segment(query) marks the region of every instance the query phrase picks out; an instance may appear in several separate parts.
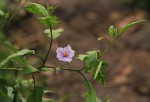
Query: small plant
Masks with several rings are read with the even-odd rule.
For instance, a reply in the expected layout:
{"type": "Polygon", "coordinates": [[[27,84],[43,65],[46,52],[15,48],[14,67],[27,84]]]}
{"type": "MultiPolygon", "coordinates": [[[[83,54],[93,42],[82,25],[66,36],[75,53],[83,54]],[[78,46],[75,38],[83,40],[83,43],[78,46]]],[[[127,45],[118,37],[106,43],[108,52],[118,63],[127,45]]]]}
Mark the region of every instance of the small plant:
{"type": "MultiPolygon", "coordinates": [[[[58,61],[60,61],[64,62],[64,65],[50,66],[46,66],[45,64],[47,60],[48,56],[51,51],[52,43],[53,45],[53,40],[57,39],[61,34],[64,30],[62,28],[56,29],[54,29],[60,22],[57,17],[53,15],[53,11],[57,8],[54,6],[49,6],[45,7],[39,4],[35,3],[31,3],[27,5],[26,4],[25,8],[27,11],[33,14],[37,14],[39,15],[38,20],[47,27],[49,28],[44,31],[44,33],[49,37],[50,41],[50,43],[48,51],[45,55],[46,55],[45,58],[41,58],[40,56],[36,55],[35,51],[27,49],[19,50],[15,48],[10,44],[6,44],[11,50],[13,53],[6,58],[0,62],[0,71],[14,71],[15,73],[14,77],[10,79],[13,80],[13,84],[9,84],[6,82],[2,82],[6,80],[0,80],[0,100],[2,100],[2,102],[64,102],[66,98],[58,100],[49,99],[43,98],[43,97],[46,92],[42,86],[37,86],[36,84],[36,80],[34,76],[35,72],[49,71],[50,68],[56,70],[60,70],[74,72],[83,77],[83,80],[88,90],[85,94],[84,96],[85,100],[85,102],[102,102],[96,95],[96,93],[92,85],[88,80],[83,73],[83,71],[87,74],[91,75],[92,74],[94,80],[99,81],[101,82],[103,86],[107,86],[106,81],[106,71],[109,66],[109,64],[101,58],[103,56],[109,52],[114,42],[127,30],[133,26],[139,23],[145,21],[143,20],[133,22],[127,25],[121,29],[119,31],[116,27],[112,26],[109,27],[108,34],[112,37],[112,41],[109,40],[103,37],[98,37],[98,41],[106,40],[110,46],[103,51],[101,51],[97,49],[91,50],[84,54],[79,54],[77,58],[78,59],[82,62],[84,63],[84,67],[80,69],[74,69],[70,68],[70,62],[72,61],[72,57],[74,57],[76,51],[73,50],[69,44],[67,47],[61,48],[63,47],[58,47],[56,50],[58,61]],[[28,55],[36,56],[40,61],[41,59],[42,64],[38,67],[31,66],[26,59],[25,55],[28,55]],[[32,79],[25,80],[23,79],[20,80],[17,76],[21,74],[23,75],[30,74],[32,77],[32,79]],[[11,62],[11,64],[8,63],[11,62]]],[[[106,97],[104,102],[110,102],[110,98],[106,97]]],[[[0,15],[3,16],[6,14],[2,11],[0,11],[0,15]]]]}

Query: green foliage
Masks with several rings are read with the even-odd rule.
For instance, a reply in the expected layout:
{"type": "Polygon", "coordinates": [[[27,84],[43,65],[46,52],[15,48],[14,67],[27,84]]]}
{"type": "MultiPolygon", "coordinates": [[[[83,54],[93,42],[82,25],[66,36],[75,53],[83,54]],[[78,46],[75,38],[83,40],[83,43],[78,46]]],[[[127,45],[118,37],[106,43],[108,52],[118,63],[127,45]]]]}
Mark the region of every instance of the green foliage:
{"type": "Polygon", "coordinates": [[[18,93],[16,97],[16,102],[27,102],[25,98],[24,99],[20,93],[18,93]]]}
{"type": "Polygon", "coordinates": [[[80,56],[76,57],[85,63],[85,72],[88,73],[93,73],[93,75],[94,79],[98,81],[100,80],[102,84],[102,85],[106,85],[106,68],[109,66],[108,63],[105,62],[100,60],[99,56],[100,52],[95,50],[87,52],[87,54],[83,55],[78,55],[80,56]]]}
{"type": "Polygon", "coordinates": [[[87,82],[85,82],[86,87],[87,85],[88,91],[84,96],[85,98],[85,102],[100,102],[102,101],[97,98],[96,93],[91,83],[87,82]]]}
{"type": "Polygon", "coordinates": [[[20,86],[20,90],[23,90],[23,92],[29,88],[30,87],[34,85],[32,85],[33,83],[33,79],[24,80],[26,79],[22,80],[21,78],[18,82],[19,86],[20,86]]]}
{"type": "Polygon", "coordinates": [[[4,16],[5,13],[1,10],[0,11],[0,16],[4,16]]]}
{"type": "MultiPolygon", "coordinates": [[[[13,94],[13,88],[12,87],[7,87],[7,86],[5,86],[5,84],[1,83],[2,85],[0,85],[0,100],[1,100],[1,102],[12,102],[14,96],[14,94],[13,94]],[[2,85],[3,85],[3,86],[2,85]]],[[[0,82],[2,82],[1,80],[0,82]]]]}
{"type": "Polygon", "coordinates": [[[27,63],[24,67],[22,72],[25,74],[34,73],[32,72],[37,72],[39,70],[37,69],[32,66],[28,64],[27,63]]]}
{"type": "Polygon", "coordinates": [[[110,26],[109,29],[109,30],[108,34],[112,36],[116,36],[115,35],[117,31],[117,30],[114,26],[110,26]]]}
{"type": "Polygon", "coordinates": [[[104,86],[106,78],[106,73],[105,72],[107,67],[109,67],[108,63],[103,61],[100,61],[100,62],[97,68],[94,73],[94,79],[98,80],[102,79],[101,80],[104,86]]]}
{"type": "Polygon", "coordinates": [[[44,66],[37,69],[41,70],[39,71],[47,71],[51,70],[47,67],[44,66]]]}
{"type": "Polygon", "coordinates": [[[39,4],[35,3],[30,3],[30,4],[26,6],[26,10],[30,12],[30,13],[37,14],[41,15],[41,17],[39,17],[39,21],[46,26],[50,27],[54,27],[58,25],[59,23],[58,18],[56,16],[52,16],[53,11],[57,8],[53,6],[49,7],[50,6],[46,7],[49,9],[47,9],[43,6],[39,4]]]}
{"type": "Polygon", "coordinates": [[[88,54],[83,55],[79,55],[77,58],[84,62],[85,62],[86,66],[85,64],[85,72],[88,73],[93,69],[96,69],[98,66],[99,62],[99,58],[98,53],[100,52],[98,52],[94,50],[95,51],[90,51],[86,53],[88,54]]]}
{"type": "Polygon", "coordinates": [[[44,16],[49,16],[49,14],[45,7],[39,4],[35,3],[30,3],[30,4],[26,6],[26,10],[30,12],[30,13],[37,14],[44,16]]]}
{"type": "Polygon", "coordinates": [[[0,9],[0,30],[3,28],[7,21],[10,15],[9,16],[9,12],[5,12],[0,9]]]}
{"type": "Polygon", "coordinates": [[[128,24],[124,27],[118,31],[116,30],[118,29],[113,26],[111,26],[110,25],[108,34],[112,36],[114,38],[112,39],[117,39],[118,38],[126,31],[130,28],[136,25],[137,24],[141,23],[142,22],[146,20],[138,20],[140,21],[133,22],[129,24],[128,24]]]}
{"type": "Polygon", "coordinates": [[[22,56],[26,54],[32,54],[36,53],[32,50],[25,49],[20,51],[19,51],[9,56],[4,60],[0,63],[0,68],[3,66],[9,61],[15,57],[22,56]]]}
{"type": "Polygon", "coordinates": [[[33,88],[30,94],[27,99],[27,102],[35,102],[35,96],[36,98],[36,102],[42,102],[42,97],[44,93],[43,87],[37,86],[34,90],[33,88]]]}
{"type": "Polygon", "coordinates": [[[60,22],[59,22],[57,17],[55,16],[52,16],[48,17],[40,17],[39,20],[43,25],[44,23],[44,25],[49,27],[49,26],[53,27],[57,26],[60,22]]]}
{"type": "Polygon", "coordinates": [[[142,22],[146,20],[138,20],[140,21],[133,22],[129,24],[128,24],[119,31],[116,36],[118,38],[119,37],[126,31],[130,28],[137,24],[142,22]]]}
{"type": "MultiPolygon", "coordinates": [[[[60,28],[56,30],[52,30],[52,34],[53,38],[54,39],[58,38],[60,36],[64,29],[60,28]]],[[[47,29],[43,32],[46,33],[48,36],[49,37],[51,38],[50,29],[47,29]]]]}
{"type": "Polygon", "coordinates": [[[14,96],[13,92],[13,88],[11,87],[7,87],[7,96],[10,101],[12,101],[14,96]]]}

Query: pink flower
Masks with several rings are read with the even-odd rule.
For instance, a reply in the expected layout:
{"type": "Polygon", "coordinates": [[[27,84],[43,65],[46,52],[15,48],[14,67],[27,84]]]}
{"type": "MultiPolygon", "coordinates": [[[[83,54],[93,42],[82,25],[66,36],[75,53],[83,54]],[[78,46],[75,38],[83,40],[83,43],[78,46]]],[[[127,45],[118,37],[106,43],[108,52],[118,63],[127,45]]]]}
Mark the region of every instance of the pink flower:
{"type": "Polygon", "coordinates": [[[69,44],[68,46],[63,48],[61,47],[57,48],[57,50],[56,51],[58,60],[65,62],[71,62],[72,61],[72,57],[75,55],[75,51],[73,50],[72,49],[69,44]]]}

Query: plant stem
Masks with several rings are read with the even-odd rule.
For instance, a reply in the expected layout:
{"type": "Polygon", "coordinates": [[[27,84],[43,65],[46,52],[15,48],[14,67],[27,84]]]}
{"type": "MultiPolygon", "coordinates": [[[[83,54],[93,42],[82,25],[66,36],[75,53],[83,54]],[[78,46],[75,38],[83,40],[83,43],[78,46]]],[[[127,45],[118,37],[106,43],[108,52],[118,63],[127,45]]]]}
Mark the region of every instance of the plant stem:
{"type": "Polygon", "coordinates": [[[43,58],[36,54],[29,54],[32,55],[38,58],[42,61],[42,65],[43,67],[44,59],[43,58]]]}
{"type": "Polygon", "coordinates": [[[37,95],[36,88],[36,82],[35,78],[34,73],[31,73],[34,85],[35,93],[35,102],[36,102],[36,93],[37,95]]]}
{"type": "MultiPolygon", "coordinates": [[[[89,87],[90,87],[89,83],[87,79],[82,72],[81,72],[84,68],[77,70],[69,69],[61,68],[59,69],[69,71],[76,72],[81,75],[84,79],[88,86],[89,87]]],[[[46,66],[44,67],[46,67],[54,69],[56,69],[56,67],[46,66]]]]}
{"type": "Polygon", "coordinates": [[[105,38],[104,39],[108,42],[109,46],[100,54],[100,57],[104,55],[105,54],[107,54],[110,50],[112,46],[115,41],[115,40],[114,38],[112,42],[109,42],[109,40],[105,38]]]}
{"type": "Polygon", "coordinates": [[[24,69],[18,68],[0,68],[0,70],[4,70],[11,71],[22,71],[24,69]]]}
{"type": "Polygon", "coordinates": [[[50,53],[51,48],[52,46],[53,40],[52,29],[51,25],[47,19],[48,25],[49,23],[50,34],[51,36],[49,48],[45,59],[43,63],[43,67],[44,66],[47,60],[48,56],[50,53]]]}

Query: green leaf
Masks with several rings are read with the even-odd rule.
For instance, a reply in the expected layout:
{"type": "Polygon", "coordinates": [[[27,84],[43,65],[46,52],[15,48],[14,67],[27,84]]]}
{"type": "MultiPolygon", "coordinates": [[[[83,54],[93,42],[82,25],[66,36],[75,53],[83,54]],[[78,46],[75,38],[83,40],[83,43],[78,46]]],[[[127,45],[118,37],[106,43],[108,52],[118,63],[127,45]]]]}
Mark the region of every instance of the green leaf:
{"type": "Polygon", "coordinates": [[[0,63],[0,68],[6,64],[7,62],[13,58],[20,56],[22,56],[26,54],[32,54],[36,53],[32,50],[25,49],[20,51],[19,51],[9,56],[4,60],[0,63]]]}
{"type": "Polygon", "coordinates": [[[25,69],[24,67],[22,72],[25,74],[34,73],[32,72],[37,72],[39,70],[37,69],[32,66],[27,64],[25,67],[25,69]]]}
{"type": "Polygon", "coordinates": [[[85,98],[85,102],[100,102],[102,101],[97,98],[96,93],[91,83],[87,82],[85,82],[86,87],[87,85],[88,91],[84,96],[85,98]]]}
{"type": "Polygon", "coordinates": [[[43,101],[41,102],[58,102],[56,100],[43,98],[43,101]]]}
{"type": "Polygon", "coordinates": [[[51,6],[47,5],[47,9],[49,12],[51,16],[53,12],[57,9],[58,5],[54,6],[51,6]]]}
{"type": "Polygon", "coordinates": [[[57,21],[58,18],[55,16],[51,16],[49,17],[39,17],[39,21],[43,24],[49,27],[50,25],[52,28],[56,26],[61,22],[57,21]]]}
{"type": "Polygon", "coordinates": [[[0,16],[4,16],[5,14],[1,9],[0,12],[0,16]]]}
{"type": "Polygon", "coordinates": [[[26,80],[21,80],[20,85],[23,89],[26,88],[30,88],[28,87],[32,86],[33,82],[33,79],[30,79],[26,80]]]}
{"type": "Polygon", "coordinates": [[[114,26],[110,26],[109,29],[108,34],[114,37],[115,37],[116,33],[116,28],[114,26]]]}
{"type": "Polygon", "coordinates": [[[17,97],[16,101],[17,100],[16,102],[27,102],[25,98],[22,97],[21,93],[18,93],[16,99],[17,97]]]}
{"type": "Polygon", "coordinates": [[[98,66],[97,69],[96,68],[93,72],[94,79],[98,81],[100,80],[103,86],[106,86],[106,70],[109,66],[109,64],[103,61],[101,61],[98,66]]]}
{"type": "Polygon", "coordinates": [[[10,100],[13,100],[14,96],[13,92],[13,88],[11,87],[7,87],[7,94],[10,100]]]}
{"type": "MultiPolygon", "coordinates": [[[[60,28],[56,30],[52,30],[52,34],[53,38],[54,39],[58,38],[60,36],[64,29],[60,28]]],[[[49,37],[51,38],[50,29],[47,29],[43,32],[46,33],[48,36],[49,37]]]]}
{"type": "Polygon", "coordinates": [[[29,11],[31,13],[37,14],[45,16],[49,16],[49,14],[45,7],[39,4],[35,3],[31,3],[25,7],[27,11],[29,11]]]}
{"type": "Polygon", "coordinates": [[[102,67],[102,61],[101,61],[98,66],[94,75],[94,79],[97,79],[98,74],[100,71],[102,67]]]}
{"type": "Polygon", "coordinates": [[[82,61],[84,61],[84,60],[87,55],[79,55],[77,58],[82,61]]]}
{"type": "Polygon", "coordinates": [[[93,69],[97,68],[97,67],[99,63],[99,59],[97,58],[99,58],[98,53],[99,55],[99,52],[95,50],[91,51],[90,51],[85,54],[87,55],[79,55],[77,58],[84,62],[85,62],[85,72],[88,73],[93,69]]]}
{"type": "Polygon", "coordinates": [[[41,71],[50,71],[51,69],[45,66],[41,67],[38,69],[41,71]]]}
{"type": "Polygon", "coordinates": [[[27,102],[35,102],[35,96],[36,98],[36,102],[42,102],[42,99],[44,92],[43,88],[39,86],[37,86],[35,91],[35,89],[32,90],[30,94],[27,98],[27,102]],[[36,93],[35,94],[35,92],[36,92],[36,93]]]}
{"type": "Polygon", "coordinates": [[[106,85],[106,68],[109,66],[108,63],[104,62],[106,61],[101,61],[99,58],[99,56],[100,52],[96,50],[91,51],[88,52],[84,55],[78,55],[80,56],[76,57],[85,63],[84,66],[85,64],[84,68],[85,66],[85,72],[88,73],[92,73],[93,75],[94,80],[101,81],[102,85],[106,85]]]}
{"type": "Polygon", "coordinates": [[[146,20],[138,20],[140,21],[133,22],[127,25],[121,29],[118,33],[116,37],[118,38],[119,37],[127,30],[133,26],[146,20]]]}
{"type": "MultiPolygon", "coordinates": [[[[39,70],[28,64],[28,63],[22,56],[18,56],[12,59],[14,60],[11,60],[18,64],[17,66],[24,69],[23,70],[22,72],[25,74],[27,74],[38,71],[39,70]]],[[[10,42],[5,42],[5,45],[14,52],[17,53],[19,52],[18,49],[14,48],[10,42]]],[[[23,53],[27,52],[30,54],[34,54],[35,52],[32,50],[25,50],[27,49],[24,50],[20,53],[25,52],[23,53]],[[28,51],[29,51],[30,52],[28,52],[28,51]]]]}

